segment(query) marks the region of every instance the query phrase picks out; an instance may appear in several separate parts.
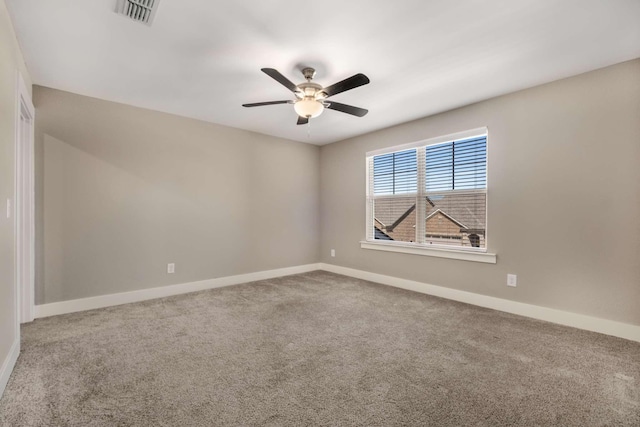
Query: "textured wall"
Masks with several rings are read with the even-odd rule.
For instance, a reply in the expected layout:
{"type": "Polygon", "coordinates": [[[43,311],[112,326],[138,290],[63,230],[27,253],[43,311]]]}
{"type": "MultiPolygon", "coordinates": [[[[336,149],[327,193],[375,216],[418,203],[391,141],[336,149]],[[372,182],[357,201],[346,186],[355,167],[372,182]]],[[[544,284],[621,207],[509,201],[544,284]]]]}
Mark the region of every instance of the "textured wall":
{"type": "Polygon", "coordinates": [[[37,304],[46,303],[207,279],[317,262],[319,255],[319,148],[314,146],[45,88],[35,85],[36,131],[39,157],[37,199],[42,216],[37,224],[40,259],[37,275],[37,304]],[[176,274],[166,274],[168,262],[176,263],[176,274]]]}
{"type": "Polygon", "coordinates": [[[640,166],[640,60],[634,60],[365,135],[321,147],[321,259],[325,262],[447,287],[640,325],[640,166]],[[365,155],[367,151],[476,128],[483,126],[489,129],[488,162],[488,250],[498,255],[497,265],[361,249],[359,243],[365,236],[365,155]],[[518,274],[518,288],[507,288],[506,273],[518,274]],[[331,247],[336,249],[336,259],[329,256],[331,247]]]}
{"type": "Polygon", "coordinates": [[[15,148],[15,125],[17,101],[16,96],[16,88],[18,72],[22,75],[28,90],[31,90],[31,80],[24,63],[6,7],[4,0],[0,0],[0,367],[8,354],[12,345],[16,339],[15,285],[14,278],[15,263],[14,244],[14,215],[8,220],[5,212],[7,199],[11,199],[14,206],[15,199],[15,166],[14,162],[15,148]]]}

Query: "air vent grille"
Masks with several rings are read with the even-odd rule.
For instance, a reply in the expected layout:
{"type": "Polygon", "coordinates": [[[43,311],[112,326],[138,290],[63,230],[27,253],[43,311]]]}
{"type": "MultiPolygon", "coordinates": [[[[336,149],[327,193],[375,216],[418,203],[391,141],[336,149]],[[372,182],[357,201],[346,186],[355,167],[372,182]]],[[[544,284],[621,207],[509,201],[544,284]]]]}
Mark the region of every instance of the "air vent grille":
{"type": "Polygon", "coordinates": [[[118,0],[116,12],[120,14],[128,17],[135,21],[143,23],[147,25],[151,25],[160,0],[118,0]]]}

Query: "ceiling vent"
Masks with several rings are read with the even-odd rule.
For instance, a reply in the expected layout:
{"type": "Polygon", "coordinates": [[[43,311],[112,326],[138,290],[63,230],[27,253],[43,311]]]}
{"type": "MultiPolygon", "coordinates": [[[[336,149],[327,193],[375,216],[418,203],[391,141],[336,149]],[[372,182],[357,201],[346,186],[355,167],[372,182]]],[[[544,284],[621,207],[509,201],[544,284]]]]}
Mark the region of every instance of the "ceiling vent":
{"type": "Polygon", "coordinates": [[[152,24],[160,0],[117,0],[116,13],[126,16],[135,21],[148,25],[152,24]]]}

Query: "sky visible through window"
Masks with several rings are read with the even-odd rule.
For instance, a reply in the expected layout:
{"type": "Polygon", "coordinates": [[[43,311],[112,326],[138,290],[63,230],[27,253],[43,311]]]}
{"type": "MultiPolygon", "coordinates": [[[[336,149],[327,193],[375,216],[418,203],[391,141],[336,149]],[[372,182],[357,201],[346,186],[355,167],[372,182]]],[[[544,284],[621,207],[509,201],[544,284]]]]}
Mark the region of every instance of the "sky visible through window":
{"type": "Polygon", "coordinates": [[[374,157],[374,194],[378,195],[399,194],[413,193],[417,192],[417,152],[415,148],[410,150],[390,153],[374,157]]]}
{"type": "MultiPolygon", "coordinates": [[[[427,146],[425,152],[426,173],[425,177],[427,193],[456,190],[486,189],[486,135],[472,138],[427,146]]],[[[376,156],[374,158],[374,195],[388,195],[417,193],[417,149],[412,149],[376,156]]]]}

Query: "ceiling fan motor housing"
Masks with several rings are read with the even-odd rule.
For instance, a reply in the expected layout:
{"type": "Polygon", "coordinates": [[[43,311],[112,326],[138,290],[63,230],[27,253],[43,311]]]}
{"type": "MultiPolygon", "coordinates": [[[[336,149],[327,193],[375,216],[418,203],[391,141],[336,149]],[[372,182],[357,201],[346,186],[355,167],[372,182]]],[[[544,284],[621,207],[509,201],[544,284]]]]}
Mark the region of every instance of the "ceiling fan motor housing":
{"type": "Polygon", "coordinates": [[[296,94],[297,97],[301,99],[304,98],[309,98],[313,99],[320,100],[324,99],[327,95],[322,91],[323,87],[315,83],[309,82],[298,84],[297,87],[300,90],[296,94]]]}
{"type": "Polygon", "coordinates": [[[316,71],[314,68],[308,67],[306,67],[302,69],[302,73],[305,78],[305,79],[309,81],[315,77],[316,71]]]}

